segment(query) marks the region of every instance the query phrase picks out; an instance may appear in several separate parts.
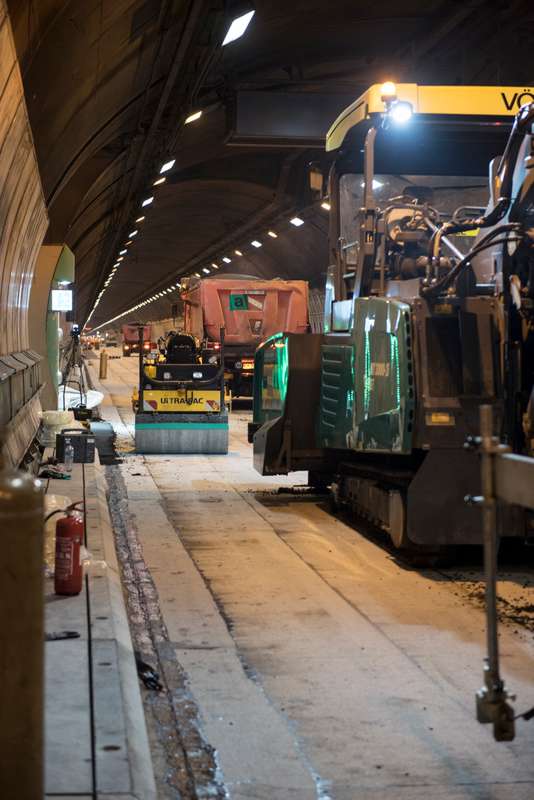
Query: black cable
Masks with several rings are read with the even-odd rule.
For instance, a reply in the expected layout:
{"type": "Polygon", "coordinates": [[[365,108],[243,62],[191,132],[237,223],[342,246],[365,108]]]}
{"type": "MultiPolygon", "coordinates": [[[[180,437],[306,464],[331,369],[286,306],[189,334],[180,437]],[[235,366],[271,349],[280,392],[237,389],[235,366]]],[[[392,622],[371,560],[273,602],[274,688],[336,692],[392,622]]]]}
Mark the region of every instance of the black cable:
{"type": "Polygon", "coordinates": [[[450,272],[445,275],[442,279],[432,286],[422,287],[421,291],[421,295],[425,297],[432,297],[437,295],[441,291],[449,286],[461,273],[476,255],[494,245],[510,243],[519,243],[523,241],[522,237],[505,237],[501,239],[495,238],[504,232],[511,231],[517,231],[518,226],[514,222],[495,229],[484,237],[464,258],[460,260],[450,272]]]}

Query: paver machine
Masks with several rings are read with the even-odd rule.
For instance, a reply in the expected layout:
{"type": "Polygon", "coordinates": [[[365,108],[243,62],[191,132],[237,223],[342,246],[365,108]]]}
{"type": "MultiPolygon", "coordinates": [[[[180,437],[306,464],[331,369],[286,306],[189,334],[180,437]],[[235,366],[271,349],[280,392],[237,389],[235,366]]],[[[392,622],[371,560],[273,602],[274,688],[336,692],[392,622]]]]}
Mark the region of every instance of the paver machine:
{"type": "Polygon", "coordinates": [[[132,401],[135,414],[135,438],[136,450],[141,453],[210,454],[224,454],[228,452],[228,413],[225,401],[224,366],[224,329],[220,335],[221,345],[219,358],[216,362],[203,363],[195,338],[183,332],[171,332],[162,351],[152,350],[147,356],[143,347],[143,326],[139,326],[139,384],[133,395],[132,401]]]}
{"type": "MultiPolygon", "coordinates": [[[[517,452],[529,454],[534,437],[533,354],[534,262],[532,258],[533,168],[531,149],[532,106],[518,107],[534,97],[511,87],[387,85],[372,87],[338,117],[327,134],[326,148],[333,158],[329,179],[331,265],[327,269],[324,333],[294,337],[281,332],[265,342],[256,353],[253,421],[249,429],[256,469],[264,475],[309,469],[311,483],[329,487],[333,502],[367,517],[388,532],[396,547],[423,550],[482,541],[480,510],[465,503],[464,496],[476,494],[479,479],[478,454],[464,445],[478,433],[478,406],[492,405],[496,434],[517,452]]],[[[529,535],[531,518],[516,506],[503,508],[499,522],[501,535],[529,535]]]]}

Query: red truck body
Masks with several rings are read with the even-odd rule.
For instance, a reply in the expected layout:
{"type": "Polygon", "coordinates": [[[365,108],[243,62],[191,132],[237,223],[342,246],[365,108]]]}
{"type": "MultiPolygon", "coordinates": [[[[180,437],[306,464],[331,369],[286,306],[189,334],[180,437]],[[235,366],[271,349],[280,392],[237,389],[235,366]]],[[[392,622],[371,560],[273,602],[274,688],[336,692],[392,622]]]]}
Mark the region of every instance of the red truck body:
{"type": "Polygon", "coordinates": [[[234,396],[252,395],[253,360],[256,347],[268,337],[278,332],[305,333],[308,329],[308,283],[304,281],[266,280],[235,276],[222,276],[201,280],[192,284],[181,293],[184,304],[184,329],[205,343],[205,349],[216,348],[220,340],[220,328],[225,327],[225,366],[228,382],[234,396]]]}
{"type": "MultiPolygon", "coordinates": [[[[139,353],[139,333],[138,326],[134,324],[124,324],[122,327],[122,334],[123,340],[122,347],[124,356],[129,356],[133,353],[139,353]]],[[[144,325],[143,337],[144,345],[144,350],[148,351],[152,348],[151,338],[152,332],[151,325],[144,325]]]]}

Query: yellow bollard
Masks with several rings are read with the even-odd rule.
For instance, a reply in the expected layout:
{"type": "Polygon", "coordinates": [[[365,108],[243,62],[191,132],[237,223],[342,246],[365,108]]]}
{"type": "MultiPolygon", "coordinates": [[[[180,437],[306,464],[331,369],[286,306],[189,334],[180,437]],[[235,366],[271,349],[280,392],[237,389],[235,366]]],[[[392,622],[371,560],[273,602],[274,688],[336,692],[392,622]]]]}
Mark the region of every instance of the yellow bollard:
{"type": "Polygon", "coordinates": [[[36,800],[43,797],[44,728],[44,598],[43,575],[43,484],[27,473],[11,470],[2,470],[0,465],[0,605],[0,714],[2,722],[0,726],[0,797],[21,800],[36,800]]]}
{"type": "Polygon", "coordinates": [[[108,355],[105,350],[100,353],[99,379],[103,380],[107,378],[108,355]]]}

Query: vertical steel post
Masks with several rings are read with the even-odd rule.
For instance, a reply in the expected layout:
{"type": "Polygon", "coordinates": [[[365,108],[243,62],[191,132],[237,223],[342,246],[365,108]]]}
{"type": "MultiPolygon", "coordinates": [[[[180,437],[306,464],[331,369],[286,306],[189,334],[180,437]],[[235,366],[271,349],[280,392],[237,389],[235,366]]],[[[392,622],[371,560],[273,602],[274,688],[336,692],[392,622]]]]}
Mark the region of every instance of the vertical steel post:
{"type": "Polygon", "coordinates": [[[496,505],[494,479],[493,446],[493,418],[492,407],[484,404],[480,409],[481,465],[481,489],[484,500],[482,508],[483,522],[484,552],[484,563],[486,583],[485,590],[485,596],[487,616],[487,650],[488,676],[491,682],[489,689],[501,689],[502,685],[499,674],[499,657],[497,627],[497,534],[496,505]]]}
{"type": "Polygon", "coordinates": [[[106,351],[107,350],[103,350],[100,355],[99,374],[99,379],[102,380],[107,378],[108,355],[106,351]]]}
{"type": "Polygon", "coordinates": [[[138,413],[143,413],[143,385],[144,373],[143,356],[144,334],[144,325],[139,326],[139,384],[138,407],[138,413]]]}
{"type": "Polygon", "coordinates": [[[0,614],[0,797],[21,800],[41,800],[44,795],[43,765],[44,759],[44,599],[43,574],[43,488],[41,482],[24,472],[3,470],[0,466],[0,614]]]}

